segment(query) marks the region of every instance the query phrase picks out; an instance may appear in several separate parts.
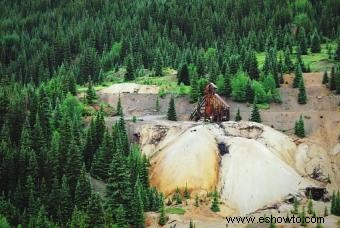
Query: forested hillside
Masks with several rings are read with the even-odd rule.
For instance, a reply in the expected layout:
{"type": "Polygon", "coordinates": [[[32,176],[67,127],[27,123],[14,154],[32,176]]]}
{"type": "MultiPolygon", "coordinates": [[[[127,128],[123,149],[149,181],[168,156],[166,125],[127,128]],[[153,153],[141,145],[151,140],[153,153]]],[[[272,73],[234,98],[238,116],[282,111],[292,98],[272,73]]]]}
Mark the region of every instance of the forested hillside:
{"type": "MultiPolygon", "coordinates": [[[[119,1],[101,0],[26,0],[0,0],[0,7],[0,178],[0,227],[14,226],[31,227],[126,227],[144,227],[144,211],[164,211],[163,195],[150,185],[148,176],[149,162],[147,157],[141,155],[139,147],[130,143],[121,109],[116,110],[120,120],[111,128],[107,128],[104,121],[105,109],[101,106],[90,112],[86,107],[92,105],[96,95],[91,86],[110,80],[106,72],[124,70],[124,80],[129,81],[144,75],[142,69],[147,69],[155,76],[162,76],[164,67],[178,69],[178,82],[190,87],[192,102],[198,101],[203,88],[208,81],[215,82],[219,86],[221,94],[232,97],[237,101],[260,103],[280,102],[278,91],[284,72],[294,72],[298,75],[311,70],[302,60],[301,56],[322,51],[321,43],[327,49],[331,63],[340,61],[340,0],[334,0],[191,0],[187,1],[175,0],[168,1],[126,0],[119,1]],[[107,192],[104,196],[91,191],[91,177],[107,182],[107,192]],[[89,87],[86,100],[77,98],[79,85],[89,87]],[[265,54],[263,65],[260,69],[257,56],[260,52],[265,54]],[[294,64],[290,57],[293,53],[296,60],[294,64]]],[[[340,93],[340,66],[333,68],[330,89],[340,93]]],[[[297,80],[296,87],[303,85],[297,80]]]]}
{"type": "Polygon", "coordinates": [[[340,18],[339,0],[310,1],[306,0],[290,1],[251,0],[233,1],[229,0],[203,1],[110,1],[106,0],[84,1],[55,1],[31,0],[29,1],[1,1],[1,74],[11,78],[13,74],[16,81],[25,83],[32,82],[36,85],[53,77],[61,64],[67,66],[68,74],[75,78],[78,83],[88,82],[90,76],[94,83],[102,80],[100,72],[124,65],[131,59],[134,68],[154,68],[159,65],[177,68],[182,62],[195,63],[199,68],[199,75],[206,71],[217,74],[224,71],[223,66],[230,59],[238,62],[237,55],[243,55],[251,50],[264,51],[266,47],[274,47],[278,50],[291,47],[299,41],[300,34],[309,46],[314,33],[326,39],[333,39],[340,35],[338,29],[340,18]],[[215,58],[208,65],[201,67],[206,48],[218,48],[215,58]]]}

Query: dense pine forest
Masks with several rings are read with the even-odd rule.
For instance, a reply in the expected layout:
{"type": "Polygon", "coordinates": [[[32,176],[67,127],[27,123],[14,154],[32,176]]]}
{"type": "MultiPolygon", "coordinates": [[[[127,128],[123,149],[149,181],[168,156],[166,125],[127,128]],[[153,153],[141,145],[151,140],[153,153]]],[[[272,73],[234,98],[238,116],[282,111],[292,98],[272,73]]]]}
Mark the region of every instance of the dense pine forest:
{"type": "MultiPolygon", "coordinates": [[[[96,96],[91,86],[107,81],[107,71],[126,69],[125,80],[133,80],[143,74],[143,68],[152,71],[154,76],[162,76],[163,67],[178,69],[178,82],[191,87],[191,98],[193,102],[198,101],[205,84],[209,81],[215,82],[223,95],[232,97],[236,100],[258,103],[280,102],[279,87],[284,73],[291,72],[299,75],[312,69],[301,60],[301,55],[320,52],[322,43],[329,47],[329,58],[335,62],[340,61],[340,0],[224,0],[156,1],[62,0],[58,1],[44,0],[0,0],[1,19],[0,27],[0,227],[144,227],[144,212],[164,210],[163,195],[149,184],[149,162],[146,156],[141,155],[139,147],[130,142],[120,104],[116,112],[120,117],[116,124],[107,128],[104,121],[105,111],[102,106],[93,113],[86,112],[85,105],[91,105],[96,96]],[[107,183],[106,194],[102,196],[91,190],[91,178],[99,179],[107,183]],[[77,98],[78,86],[88,86],[87,101],[77,98]],[[258,65],[256,57],[257,52],[265,52],[265,59],[262,69],[258,65]],[[297,60],[295,65],[290,57],[294,54],[297,60]]],[[[340,67],[332,68],[330,89],[340,93],[340,67]]],[[[303,80],[296,77],[295,87],[304,90],[303,80]]],[[[302,93],[298,101],[305,104],[308,100],[302,93]]]]}

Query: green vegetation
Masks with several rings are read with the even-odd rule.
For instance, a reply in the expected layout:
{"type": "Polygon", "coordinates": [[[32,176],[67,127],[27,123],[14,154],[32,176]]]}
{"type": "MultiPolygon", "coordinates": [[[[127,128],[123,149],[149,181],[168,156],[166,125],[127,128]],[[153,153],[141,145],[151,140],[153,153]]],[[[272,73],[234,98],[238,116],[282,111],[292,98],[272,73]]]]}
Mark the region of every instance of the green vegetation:
{"type": "Polygon", "coordinates": [[[165,213],[170,214],[184,215],[186,211],[186,210],[180,207],[169,207],[165,208],[165,213]]]}
{"type": "Polygon", "coordinates": [[[336,194],[334,190],[332,196],[331,201],[331,211],[330,209],[331,214],[333,214],[337,216],[340,216],[340,194],[338,190],[336,194]]]}
{"type": "Polygon", "coordinates": [[[159,100],[159,96],[157,96],[156,101],[155,108],[157,112],[159,112],[161,107],[160,106],[159,100]]]}
{"type": "Polygon", "coordinates": [[[219,204],[219,196],[217,191],[215,190],[213,193],[213,199],[212,204],[210,209],[214,212],[218,212],[220,211],[219,204]]]}
{"type": "Polygon", "coordinates": [[[302,77],[299,84],[298,102],[300,104],[306,104],[307,102],[307,97],[306,90],[304,85],[304,81],[302,77]]]}
{"type": "Polygon", "coordinates": [[[290,212],[293,214],[299,214],[299,208],[298,210],[299,204],[299,202],[296,197],[294,197],[293,208],[294,209],[290,212]]]}
{"type": "Polygon", "coordinates": [[[160,207],[160,215],[159,219],[158,224],[162,226],[165,225],[168,219],[168,218],[165,213],[164,201],[163,199],[160,207]]]}
{"type": "Polygon", "coordinates": [[[199,201],[198,193],[197,195],[196,193],[195,200],[195,206],[198,207],[200,206],[199,201]]]}
{"type": "MultiPolygon", "coordinates": [[[[301,58],[304,64],[308,66],[309,65],[312,71],[316,72],[319,71],[324,71],[325,67],[330,68],[335,62],[333,58],[328,54],[331,53],[336,52],[336,45],[333,43],[326,44],[320,44],[320,52],[315,53],[311,52],[306,55],[302,55],[301,58]]],[[[292,52],[288,49],[283,51],[279,50],[277,53],[277,58],[280,59],[280,57],[284,56],[284,72],[292,72],[294,69],[294,64],[297,60],[297,52],[292,52]]],[[[263,66],[265,61],[265,56],[266,56],[265,52],[257,52],[256,55],[257,62],[260,69],[264,67],[263,66]]],[[[297,47],[292,48],[297,50],[297,47]]]]}
{"type": "Polygon", "coordinates": [[[256,104],[256,99],[255,97],[254,102],[252,108],[251,116],[249,120],[255,122],[261,123],[262,122],[261,118],[260,113],[256,104]]]}
{"type": "Polygon", "coordinates": [[[295,128],[294,126],[295,135],[296,135],[301,138],[305,137],[304,121],[303,120],[302,116],[301,114],[299,120],[295,122],[295,128]]]}
{"type": "MultiPolygon", "coordinates": [[[[293,72],[296,64],[304,71],[329,70],[340,58],[340,42],[338,38],[339,4],[333,0],[311,1],[281,1],[261,0],[256,2],[246,1],[218,0],[182,1],[180,5],[173,1],[122,1],[99,0],[87,1],[1,0],[0,5],[1,10],[0,31],[0,193],[0,227],[25,227],[144,227],[145,211],[159,211],[164,197],[149,184],[148,170],[150,165],[147,158],[142,156],[138,147],[130,143],[123,114],[123,104],[117,104],[118,121],[107,129],[104,119],[107,106],[96,99],[96,91],[114,83],[129,82],[158,85],[160,89],[159,95],[162,99],[167,94],[171,94],[168,119],[176,120],[174,96],[190,95],[192,102],[198,102],[203,95],[206,84],[213,81],[218,87],[218,92],[237,101],[253,103],[252,120],[261,122],[258,107],[268,107],[271,102],[280,102],[280,96],[277,89],[282,81],[282,73],[293,72]],[[107,185],[106,195],[102,197],[93,192],[89,183],[90,176],[100,179],[107,185]]],[[[339,66],[330,72],[329,88],[336,93],[340,92],[339,66]]],[[[175,203],[182,204],[182,196],[178,190],[175,195],[175,203]]],[[[337,202],[333,196],[332,213],[336,214],[337,202]]],[[[217,210],[219,200],[215,197],[212,210],[217,210]]]]}
{"type": "Polygon", "coordinates": [[[238,107],[237,112],[235,117],[235,121],[237,121],[237,122],[242,120],[242,118],[240,114],[240,110],[238,107]]]}
{"type": "Polygon", "coordinates": [[[328,84],[329,80],[329,79],[327,71],[324,71],[323,77],[322,84],[328,84]]]}
{"type": "Polygon", "coordinates": [[[169,106],[167,116],[168,120],[176,121],[177,119],[175,107],[175,103],[174,98],[172,95],[169,102],[169,106]]]}

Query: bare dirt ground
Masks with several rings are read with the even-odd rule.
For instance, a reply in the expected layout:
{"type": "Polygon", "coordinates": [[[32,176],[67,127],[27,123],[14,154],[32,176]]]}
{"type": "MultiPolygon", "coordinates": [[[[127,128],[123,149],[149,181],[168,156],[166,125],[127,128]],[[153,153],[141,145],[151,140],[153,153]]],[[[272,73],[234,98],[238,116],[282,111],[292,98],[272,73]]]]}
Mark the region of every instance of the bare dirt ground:
{"type": "MultiPolygon", "coordinates": [[[[292,135],[295,122],[301,114],[304,117],[306,134],[314,140],[319,141],[320,145],[328,149],[340,142],[340,95],[336,95],[322,84],[322,73],[305,73],[304,77],[308,99],[308,103],[300,106],[297,102],[298,89],[292,88],[292,84],[293,74],[284,75],[285,82],[280,89],[282,104],[271,104],[269,110],[261,110],[262,119],[264,124],[292,135]]],[[[160,106],[160,111],[156,112],[156,100],[158,95],[153,92],[151,94],[131,92],[127,93],[120,93],[124,114],[128,117],[135,116],[141,118],[154,118],[149,116],[165,116],[168,107],[170,96],[168,95],[163,98],[159,98],[160,106]]],[[[188,120],[191,113],[197,105],[189,102],[189,97],[185,96],[183,97],[177,97],[175,101],[178,120],[188,120]]],[[[119,86],[126,87],[132,86],[123,86],[124,82],[98,92],[101,99],[113,107],[116,107],[119,94],[119,86]]],[[[231,119],[234,119],[237,109],[240,108],[241,115],[244,120],[250,119],[251,108],[250,104],[236,102],[230,99],[225,99],[231,106],[231,119]]],[[[153,91],[158,90],[153,87],[153,91]]]]}
{"type": "Polygon", "coordinates": [[[148,94],[158,94],[159,90],[158,86],[152,85],[142,85],[134,83],[120,83],[118,84],[113,84],[113,85],[103,89],[101,91],[102,94],[110,94],[129,93],[148,94]]]}

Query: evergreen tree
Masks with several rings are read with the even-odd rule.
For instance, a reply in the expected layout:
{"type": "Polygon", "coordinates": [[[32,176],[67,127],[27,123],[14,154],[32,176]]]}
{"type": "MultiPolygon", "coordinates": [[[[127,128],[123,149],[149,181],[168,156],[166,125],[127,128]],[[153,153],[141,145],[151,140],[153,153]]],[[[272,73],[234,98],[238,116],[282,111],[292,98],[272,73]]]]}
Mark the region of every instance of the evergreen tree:
{"type": "Polygon", "coordinates": [[[322,84],[328,84],[329,80],[327,70],[325,70],[323,76],[322,84]]]}
{"type": "Polygon", "coordinates": [[[131,202],[133,206],[132,209],[133,214],[132,217],[132,224],[136,227],[141,228],[145,227],[144,222],[144,208],[142,199],[141,194],[141,186],[138,179],[137,180],[134,189],[133,197],[132,202],[131,202]]]}
{"type": "Polygon", "coordinates": [[[70,228],[84,228],[88,227],[88,224],[86,223],[87,219],[87,217],[86,213],[81,210],[78,210],[77,206],[76,205],[73,211],[71,219],[69,224],[70,228]]]}
{"type": "Polygon", "coordinates": [[[111,134],[106,129],[104,136],[104,138],[97,154],[97,159],[95,163],[95,165],[93,165],[92,174],[99,177],[101,179],[105,181],[106,181],[108,177],[108,173],[112,159],[114,148],[113,140],[111,134]]]}
{"type": "Polygon", "coordinates": [[[119,205],[123,205],[125,211],[128,213],[130,208],[129,207],[128,202],[131,202],[132,198],[132,192],[130,180],[130,175],[128,171],[127,165],[127,161],[124,155],[124,151],[121,142],[118,140],[116,143],[116,150],[112,158],[112,162],[110,166],[109,175],[106,192],[107,198],[107,205],[114,209],[118,207],[119,205]]]}
{"type": "Polygon", "coordinates": [[[220,210],[219,205],[218,194],[216,190],[215,190],[213,194],[213,201],[211,206],[211,210],[214,212],[219,212],[220,210]]]}
{"type": "Polygon", "coordinates": [[[302,59],[301,52],[301,51],[298,47],[297,51],[296,60],[296,64],[294,65],[300,65],[302,73],[303,72],[307,72],[307,69],[302,59]]]}
{"type": "Polygon", "coordinates": [[[159,96],[157,96],[156,101],[155,108],[158,113],[160,111],[160,107],[159,96]]]}
{"type": "Polygon", "coordinates": [[[104,213],[102,204],[101,199],[99,195],[99,193],[93,193],[90,198],[87,208],[87,223],[89,227],[104,227],[104,213]]]}
{"type": "Polygon", "coordinates": [[[225,76],[224,85],[224,93],[226,97],[230,97],[232,91],[231,84],[231,76],[228,72],[225,76]]]}
{"type": "Polygon", "coordinates": [[[37,203],[36,189],[34,181],[32,177],[30,176],[28,176],[26,180],[25,190],[25,202],[23,203],[26,203],[26,211],[29,216],[33,216],[37,211],[38,201],[37,203]]]}
{"type": "Polygon", "coordinates": [[[81,155],[78,148],[73,139],[69,149],[68,156],[68,160],[66,169],[66,173],[68,181],[68,184],[70,192],[71,198],[74,199],[75,192],[78,178],[79,178],[81,171],[82,166],[82,162],[81,155]]]}
{"type": "Polygon", "coordinates": [[[174,96],[172,95],[170,99],[169,106],[168,110],[167,115],[168,120],[175,121],[177,121],[176,111],[175,109],[175,105],[174,96]]]}
{"type": "Polygon", "coordinates": [[[319,53],[321,51],[321,47],[320,42],[321,44],[320,38],[317,32],[317,30],[315,30],[313,36],[312,34],[311,43],[311,52],[314,53],[319,53]]]}
{"type": "Polygon", "coordinates": [[[77,94],[77,89],[76,85],[77,86],[74,73],[72,71],[69,75],[69,82],[67,86],[68,86],[68,91],[74,96],[78,95],[77,94]]]}
{"type": "Polygon", "coordinates": [[[85,210],[88,203],[88,199],[90,198],[91,194],[91,187],[89,178],[86,173],[85,165],[83,164],[78,181],[77,182],[75,193],[75,201],[74,199],[75,204],[79,209],[84,211],[85,210]]]}
{"type": "Polygon", "coordinates": [[[307,225],[305,220],[306,216],[305,208],[304,205],[302,211],[299,216],[301,219],[301,224],[300,222],[301,226],[306,226],[307,226],[307,225]]]}
{"type": "Polygon", "coordinates": [[[299,64],[297,64],[296,67],[295,72],[295,76],[293,82],[293,88],[295,88],[299,87],[300,83],[301,80],[303,76],[302,77],[302,73],[301,68],[299,64]]]}
{"type": "Polygon", "coordinates": [[[313,203],[310,193],[308,197],[307,209],[307,213],[309,214],[313,214],[314,210],[313,209],[313,203]]]}
{"type": "Polygon", "coordinates": [[[130,151],[130,145],[126,128],[124,118],[121,116],[118,122],[118,124],[116,128],[117,130],[117,135],[116,144],[118,140],[119,142],[122,150],[126,156],[129,155],[130,151]]]}
{"type": "Polygon", "coordinates": [[[116,114],[120,116],[124,115],[123,114],[123,110],[122,107],[120,93],[119,95],[116,109],[116,114]]]}
{"type": "Polygon", "coordinates": [[[334,56],[334,60],[339,61],[340,61],[340,38],[338,38],[336,52],[335,50],[334,56]]]}
{"type": "Polygon", "coordinates": [[[184,196],[186,199],[190,199],[190,193],[187,186],[187,182],[186,185],[184,192],[184,196]]]}
{"type": "Polygon", "coordinates": [[[329,84],[330,91],[331,90],[335,90],[336,88],[336,77],[335,68],[334,65],[331,69],[329,84]]]}
{"type": "Polygon", "coordinates": [[[135,76],[135,70],[133,64],[133,59],[131,56],[129,59],[128,57],[127,63],[126,72],[124,76],[125,81],[129,81],[134,80],[135,76]]]}
{"type": "Polygon", "coordinates": [[[177,186],[175,194],[173,196],[174,200],[176,200],[176,204],[182,204],[182,197],[179,189],[177,186]]]}
{"type": "MultiPolygon", "coordinates": [[[[148,158],[144,153],[143,155],[140,162],[141,164],[139,169],[138,172],[141,182],[141,183],[144,188],[144,189],[148,189],[150,187],[149,178],[149,169],[150,163],[148,158]]],[[[141,152],[139,148],[138,149],[137,153],[140,154],[141,154],[141,152]]]]}
{"type": "Polygon", "coordinates": [[[43,84],[39,89],[38,92],[38,109],[39,123],[42,129],[41,129],[43,133],[43,138],[45,139],[45,143],[49,143],[49,142],[51,135],[51,123],[50,125],[51,111],[50,100],[45,87],[43,84]]]}
{"type": "Polygon", "coordinates": [[[337,200],[336,196],[335,191],[333,191],[331,199],[331,208],[330,213],[332,214],[336,214],[336,206],[337,200]]]}
{"type": "Polygon", "coordinates": [[[298,32],[297,39],[301,52],[301,54],[306,55],[307,55],[307,42],[305,30],[303,27],[300,27],[298,32]]]}
{"type": "Polygon", "coordinates": [[[62,224],[66,224],[67,220],[68,221],[72,214],[72,201],[68,184],[66,176],[64,175],[62,179],[61,189],[60,189],[59,208],[58,215],[59,213],[59,222],[62,224]]]}
{"type": "Polygon", "coordinates": [[[158,223],[159,225],[164,226],[167,222],[168,219],[165,213],[165,211],[164,202],[162,198],[162,203],[160,209],[160,215],[158,223]]]}
{"type": "Polygon", "coordinates": [[[302,138],[305,137],[304,122],[301,114],[299,120],[295,122],[295,128],[294,126],[295,132],[295,133],[298,137],[302,138]]]}
{"type": "Polygon", "coordinates": [[[253,88],[251,84],[251,81],[249,80],[246,87],[246,94],[247,102],[252,103],[253,103],[255,95],[254,89],[253,88]]]}
{"type": "Polygon", "coordinates": [[[33,148],[37,155],[38,166],[39,170],[39,175],[43,175],[45,166],[46,158],[46,141],[42,128],[40,124],[40,119],[38,113],[36,116],[36,120],[34,125],[32,135],[33,133],[32,142],[32,150],[33,148]]]}
{"type": "Polygon", "coordinates": [[[199,90],[198,79],[196,73],[195,73],[192,78],[191,83],[190,100],[190,101],[194,103],[198,101],[200,94],[199,95],[199,90]]]}
{"type": "Polygon", "coordinates": [[[97,112],[94,123],[95,131],[94,138],[95,148],[98,148],[100,145],[103,139],[104,134],[105,130],[105,126],[104,115],[103,107],[101,106],[100,110],[97,112]]]}
{"type": "Polygon", "coordinates": [[[162,57],[159,51],[158,50],[156,57],[154,69],[155,69],[155,76],[163,76],[163,70],[162,72],[163,62],[162,57]]]}
{"type": "Polygon", "coordinates": [[[290,57],[290,52],[288,47],[287,47],[284,53],[284,60],[285,68],[288,72],[289,73],[293,71],[294,70],[294,66],[292,61],[290,57]]]}
{"type": "Polygon", "coordinates": [[[257,62],[256,55],[254,51],[249,51],[245,60],[245,61],[247,64],[246,70],[248,73],[251,79],[258,80],[259,76],[258,64],[257,62]]]}
{"type": "Polygon", "coordinates": [[[299,104],[306,104],[307,102],[307,96],[304,84],[304,82],[303,78],[301,78],[299,86],[298,101],[299,104]]]}
{"type": "Polygon", "coordinates": [[[255,97],[253,104],[253,110],[252,108],[251,116],[249,120],[255,122],[261,123],[262,122],[261,118],[260,113],[256,104],[256,99],[255,97]]]}
{"type": "Polygon", "coordinates": [[[337,193],[333,192],[332,198],[331,201],[331,214],[333,214],[337,216],[340,216],[340,192],[338,191],[337,193]]]}
{"type": "Polygon", "coordinates": [[[290,212],[293,214],[298,214],[299,212],[298,208],[299,204],[299,203],[296,197],[294,197],[293,208],[294,209],[290,212]]]}
{"type": "Polygon", "coordinates": [[[187,65],[186,63],[182,65],[180,69],[177,74],[178,84],[179,86],[182,82],[185,85],[190,85],[189,70],[187,65]]]}
{"type": "Polygon", "coordinates": [[[68,152],[73,139],[71,123],[71,121],[67,115],[64,115],[62,119],[61,125],[60,128],[60,138],[59,143],[60,141],[59,150],[59,169],[60,167],[59,174],[61,178],[66,171],[68,156],[68,152]]]}
{"type": "Polygon", "coordinates": [[[85,145],[83,151],[84,160],[86,168],[86,170],[88,170],[89,171],[91,166],[94,154],[97,148],[95,142],[95,127],[94,120],[92,117],[90,124],[90,125],[87,130],[86,133],[85,145]]]}
{"type": "Polygon", "coordinates": [[[238,107],[237,112],[235,117],[235,121],[237,121],[237,122],[242,120],[242,118],[240,114],[240,110],[238,107]]]}
{"type": "Polygon", "coordinates": [[[95,90],[92,85],[92,84],[91,80],[88,84],[88,86],[86,94],[86,103],[90,105],[94,104],[94,101],[97,97],[95,90]]]}
{"type": "Polygon", "coordinates": [[[44,206],[41,206],[38,212],[37,216],[31,217],[30,226],[33,227],[46,228],[53,227],[53,224],[49,220],[45,209],[44,206]]]}
{"type": "Polygon", "coordinates": [[[127,224],[126,218],[125,211],[122,205],[119,205],[117,209],[115,211],[115,224],[119,227],[123,228],[127,228],[128,226],[128,222],[127,224]]]}
{"type": "Polygon", "coordinates": [[[336,94],[340,94],[340,64],[338,64],[336,71],[335,80],[336,94]]]}

